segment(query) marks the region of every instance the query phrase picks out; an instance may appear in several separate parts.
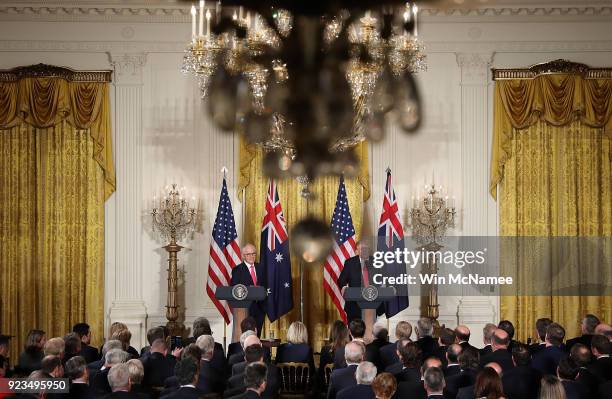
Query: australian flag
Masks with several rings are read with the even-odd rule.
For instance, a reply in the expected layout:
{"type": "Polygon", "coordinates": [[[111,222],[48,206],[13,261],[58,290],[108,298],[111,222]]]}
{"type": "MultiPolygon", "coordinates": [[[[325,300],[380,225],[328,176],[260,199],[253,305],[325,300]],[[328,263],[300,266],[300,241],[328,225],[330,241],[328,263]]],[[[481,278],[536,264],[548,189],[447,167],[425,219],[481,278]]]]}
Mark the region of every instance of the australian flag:
{"type": "Polygon", "coordinates": [[[262,225],[260,249],[260,262],[265,268],[267,274],[268,292],[266,310],[269,320],[273,322],[290,311],[293,307],[292,282],[290,256],[287,229],[275,181],[270,179],[265,208],[265,214],[262,225]]]}
{"type": "MultiPolygon", "coordinates": [[[[401,222],[397,200],[392,185],[391,171],[387,168],[387,176],[381,216],[379,221],[377,250],[385,252],[388,251],[394,251],[399,248],[403,251],[405,245],[403,228],[401,222]]],[[[404,285],[396,285],[396,296],[385,303],[385,313],[387,317],[391,317],[408,307],[408,298],[407,287],[404,285]]],[[[384,275],[391,277],[399,277],[406,272],[406,265],[402,263],[385,264],[383,271],[384,275]]]]}

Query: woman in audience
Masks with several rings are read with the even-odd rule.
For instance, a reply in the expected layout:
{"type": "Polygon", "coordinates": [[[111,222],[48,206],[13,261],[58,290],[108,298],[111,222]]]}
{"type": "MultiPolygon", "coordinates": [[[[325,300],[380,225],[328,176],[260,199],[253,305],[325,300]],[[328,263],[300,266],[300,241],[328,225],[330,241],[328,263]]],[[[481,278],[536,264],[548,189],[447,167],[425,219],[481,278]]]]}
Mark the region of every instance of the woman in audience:
{"type": "Polygon", "coordinates": [[[476,399],[504,399],[502,384],[501,378],[493,368],[486,367],[479,372],[476,381],[474,391],[476,399]]]}
{"type": "Polygon", "coordinates": [[[327,381],[325,370],[326,365],[334,363],[334,353],[337,348],[343,348],[349,341],[349,332],[347,327],[341,320],[337,320],[331,325],[329,343],[321,348],[318,375],[319,381],[323,382],[327,381]]]}
{"type": "Polygon", "coordinates": [[[561,382],[557,377],[550,375],[545,375],[541,381],[541,385],[540,390],[539,399],[567,399],[566,393],[564,388],[561,382]]]}
{"type": "Polygon", "coordinates": [[[279,346],[276,355],[276,363],[284,363],[293,362],[306,363],[310,366],[311,373],[315,371],[314,363],[313,352],[308,343],[308,334],[306,326],[302,322],[296,321],[291,324],[287,332],[287,342],[279,346]]]}
{"type": "Polygon", "coordinates": [[[17,366],[19,374],[29,375],[32,372],[41,368],[41,363],[44,356],[43,349],[46,342],[46,333],[41,330],[32,329],[28,334],[24,351],[19,355],[18,366],[17,366]]]}
{"type": "Polygon", "coordinates": [[[127,329],[123,329],[121,330],[117,330],[110,338],[114,340],[119,340],[122,344],[123,350],[129,354],[131,359],[138,359],[140,356],[136,349],[130,346],[131,336],[131,332],[127,329]]]}
{"type": "Polygon", "coordinates": [[[372,388],[377,399],[388,399],[392,398],[396,391],[397,387],[397,383],[395,377],[390,373],[384,372],[376,376],[376,377],[372,383],[372,388]]]}

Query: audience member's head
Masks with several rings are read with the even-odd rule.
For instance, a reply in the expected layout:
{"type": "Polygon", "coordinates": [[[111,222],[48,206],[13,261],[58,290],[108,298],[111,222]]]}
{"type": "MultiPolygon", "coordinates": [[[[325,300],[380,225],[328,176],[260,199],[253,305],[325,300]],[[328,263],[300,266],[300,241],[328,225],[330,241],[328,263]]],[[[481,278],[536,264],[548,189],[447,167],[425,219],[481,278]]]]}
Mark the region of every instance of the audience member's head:
{"type": "Polygon", "coordinates": [[[138,359],[131,359],[126,362],[128,369],[129,377],[132,385],[140,385],[144,377],[144,368],[142,362],[138,359]]]}
{"type": "Polygon", "coordinates": [[[50,355],[46,355],[41,362],[41,371],[47,375],[49,375],[54,378],[60,378],[64,376],[64,371],[61,359],[59,356],[50,355]]]}
{"type": "Polygon", "coordinates": [[[408,341],[407,343],[399,348],[399,354],[400,360],[404,368],[419,368],[421,364],[422,358],[422,351],[416,343],[408,341]]]}
{"type": "Polygon", "coordinates": [[[365,329],[366,329],[364,321],[361,319],[353,319],[349,324],[349,331],[352,338],[353,339],[361,339],[364,337],[365,333],[365,329]]]}
{"type": "Polygon", "coordinates": [[[120,329],[114,332],[111,338],[119,341],[123,344],[122,345],[123,350],[127,351],[130,345],[130,343],[132,335],[128,328],[124,329],[120,329]]]}
{"type": "Polygon", "coordinates": [[[378,322],[373,325],[372,332],[374,338],[381,341],[386,342],[388,342],[389,334],[388,335],[388,330],[385,325],[379,322],[378,322]]]}
{"type": "Polygon", "coordinates": [[[336,320],[332,325],[330,332],[330,343],[332,350],[336,350],[338,348],[343,348],[349,340],[349,332],[347,327],[341,320],[336,320]]]}
{"type": "Polygon", "coordinates": [[[251,335],[247,337],[244,342],[245,348],[250,346],[253,345],[262,345],[260,339],[256,336],[258,335],[251,335]]]}
{"type": "Polygon", "coordinates": [[[78,335],[81,340],[81,342],[87,345],[89,345],[91,340],[91,335],[90,326],[86,323],[78,323],[73,326],[73,327],[72,331],[78,335]]]}
{"type": "Polygon", "coordinates": [[[451,345],[455,342],[456,338],[455,333],[452,329],[446,328],[444,328],[440,330],[439,339],[439,344],[442,346],[447,346],[451,345]]]}
{"type": "MultiPolygon", "coordinates": [[[[108,337],[112,337],[119,331],[124,330],[128,330],[127,325],[121,322],[113,322],[110,327],[109,329],[109,333],[108,337]]],[[[112,339],[114,338],[109,338],[112,339]]]]}
{"type": "Polygon", "coordinates": [[[392,374],[387,372],[382,373],[377,375],[372,383],[372,388],[377,399],[388,399],[392,398],[395,393],[397,389],[397,383],[396,379],[392,374]]]}
{"type": "Polygon", "coordinates": [[[570,351],[570,358],[575,362],[578,367],[586,367],[590,363],[592,358],[590,349],[586,345],[579,343],[575,343],[572,347],[570,351]]]}
{"type": "Polygon", "coordinates": [[[469,346],[464,349],[458,356],[458,360],[461,370],[476,370],[479,368],[480,358],[480,352],[476,348],[469,346]]]}
{"type": "Polygon", "coordinates": [[[214,338],[210,335],[201,335],[196,339],[196,344],[201,351],[201,357],[205,360],[209,361],[213,358],[215,343],[214,338]]]}
{"type": "Polygon", "coordinates": [[[490,362],[485,365],[485,368],[489,368],[493,370],[501,377],[503,372],[502,368],[501,368],[500,364],[499,364],[495,362],[490,362]]]}
{"type": "Polygon", "coordinates": [[[46,333],[42,330],[33,329],[29,331],[26,341],[25,347],[25,351],[30,352],[37,352],[41,351],[44,346],[46,342],[46,333]]]}
{"type": "Polygon", "coordinates": [[[180,385],[186,385],[191,384],[195,386],[197,384],[199,372],[199,363],[192,358],[188,357],[183,359],[176,363],[175,368],[175,374],[180,385]]]}
{"type": "Polygon", "coordinates": [[[431,319],[427,317],[423,317],[418,320],[417,324],[416,331],[417,336],[419,339],[425,337],[431,337],[433,333],[433,324],[431,319]]]}
{"type": "Polygon", "coordinates": [[[62,359],[64,355],[65,347],[65,343],[63,339],[59,337],[55,337],[48,340],[43,347],[43,351],[45,356],[56,356],[62,359]]]}
{"type": "Polygon", "coordinates": [[[560,380],[556,377],[552,375],[544,375],[541,380],[540,392],[538,398],[539,399],[567,399],[566,393],[564,388],[560,380]]]}
{"type": "Polygon", "coordinates": [[[582,321],[581,325],[581,329],[583,334],[591,334],[591,335],[595,334],[595,330],[596,328],[600,323],[600,322],[599,318],[592,314],[587,314],[582,321]]]}
{"type": "Polygon", "coordinates": [[[245,350],[245,360],[247,364],[263,361],[264,355],[263,347],[260,345],[249,345],[245,350]]]}
{"type": "Polygon", "coordinates": [[[491,345],[491,340],[494,333],[497,328],[496,324],[488,323],[483,327],[483,341],[485,345],[491,345]]]}
{"type": "Polygon", "coordinates": [[[490,367],[486,367],[477,374],[474,390],[475,396],[477,398],[497,399],[503,397],[503,391],[501,378],[497,371],[490,367]]]}
{"type": "Polygon", "coordinates": [[[562,380],[575,380],[579,372],[579,368],[576,364],[572,359],[568,357],[563,357],[559,362],[557,368],[557,377],[562,380]]]}
{"type": "Polygon", "coordinates": [[[253,330],[247,330],[241,334],[239,339],[241,346],[243,349],[244,350],[245,346],[245,342],[249,336],[256,336],[256,332],[253,330]]]}
{"type": "Polygon", "coordinates": [[[193,327],[193,337],[196,339],[202,335],[212,335],[212,332],[209,320],[205,317],[198,317],[198,318],[194,320],[193,327]]]}
{"type": "Polygon", "coordinates": [[[257,323],[255,319],[251,316],[249,316],[242,320],[240,324],[241,333],[243,333],[250,330],[251,331],[255,331],[253,332],[257,333],[257,323]]]}
{"type": "Polygon", "coordinates": [[[514,327],[511,321],[507,320],[501,320],[498,325],[498,329],[502,329],[503,330],[508,334],[510,342],[513,338],[515,333],[515,331],[514,327]]]}
{"type": "Polygon", "coordinates": [[[358,366],[356,370],[355,377],[358,384],[367,385],[371,385],[377,373],[377,369],[375,365],[368,361],[362,361],[358,366]]]}
{"type": "Polygon", "coordinates": [[[610,354],[610,350],[612,345],[608,339],[608,338],[602,335],[593,335],[591,342],[591,349],[593,356],[597,358],[601,356],[610,354]]]}
{"type": "Polygon", "coordinates": [[[431,367],[426,369],[423,376],[423,384],[428,396],[435,394],[442,394],[445,386],[445,382],[444,375],[442,371],[439,367],[431,367]]]}
{"type": "Polygon", "coordinates": [[[405,339],[409,340],[411,336],[412,332],[412,326],[409,322],[405,321],[400,321],[396,326],[395,333],[397,341],[398,340],[405,339]]]}
{"type": "Polygon", "coordinates": [[[147,332],[147,340],[150,346],[151,346],[156,339],[165,339],[165,335],[164,328],[161,326],[157,326],[159,327],[154,327],[149,329],[147,332]]]}
{"type": "Polygon", "coordinates": [[[308,333],[305,324],[299,321],[294,321],[296,322],[292,322],[287,331],[287,342],[294,344],[308,344],[308,333]]]}
{"type": "Polygon", "coordinates": [[[122,364],[117,364],[110,369],[108,375],[108,381],[111,388],[112,392],[124,391],[129,392],[131,388],[131,383],[130,379],[129,366],[124,363],[120,363],[122,364]]]}
{"type": "Polygon", "coordinates": [[[600,322],[595,329],[595,334],[603,335],[607,337],[610,340],[612,340],[612,328],[609,324],[601,323],[600,322]]]}
{"type": "Polygon", "coordinates": [[[491,343],[493,351],[500,350],[506,350],[510,342],[510,338],[508,333],[504,330],[499,328],[495,330],[495,331],[492,337],[491,343]]]}
{"type": "Polygon", "coordinates": [[[81,352],[81,346],[82,342],[80,337],[75,333],[71,333],[64,338],[65,343],[65,347],[64,352],[68,355],[73,356],[81,352]]]}
{"type": "Polygon", "coordinates": [[[458,364],[458,358],[462,351],[462,349],[461,345],[457,344],[453,344],[448,347],[446,351],[446,355],[448,362],[448,364],[458,364]]]}
{"type": "Polygon", "coordinates": [[[421,367],[421,376],[423,377],[426,371],[431,368],[442,368],[442,364],[441,360],[436,357],[431,356],[425,359],[421,367]]]}
{"type": "Polygon", "coordinates": [[[565,331],[563,327],[557,323],[552,322],[548,327],[546,334],[546,342],[552,346],[560,346],[563,342],[565,335],[565,331]]]}
{"type": "Polygon", "coordinates": [[[151,353],[160,353],[164,355],[164,356],[167,355],[167,344],[165,339],[156,339],[152,344],[150,350],[151,353]]]}
{"type": "Polygon", "coordinates": [[[364,358],[365,352],[365,346],[360,342],[351,341],[345,345],[345,359],[348,364],[358,364],[362,362],[364,358]]]}
{"type": "Polygon", "coordinates": [[[128,353],[120,349],[112,349],[105,353],[105,367],[111,367],[118,364],[125,363],[128,358],[128,353]]]}
{"type": "Polygon", "coordinates": [[[514,346],[512,350],[512,356],[513,362],[515,366],[528,366],[531,362],[531,356],[529,351],[526,345],[521,343],[514,346]]]}
{"type": "Polygon", "coordinates": [[[553,323],[553,321],[549,318],[541,318],[536,321],[536,331],[540,342],[545,342],[545,338],[547,329],[549,325],[553,323]]]}
{"type": "MultiPolygon", "coordinates": [[[[197,343],[192,343],[183,349],[181,356],[182,359],[186,357],[191,357],[199,364],[203,357],[203,351],[197,343]]],[[[214,347],[214,342],[213,344],[213,349],[214,347]]],[[[210,356],[211,356],[212,359],[212,353],[210,356]]]]}
{"type": "Polygon", "coordinates": [[[69,378],[72,383],[83,383],[87,384],[88,382],[89,371],[85,359],[81,356],[74,356],[67,361],[65,366],[64,375],[69,378]]]}
{"type": "Polygon", "coordinates": [[[102,348],[102,357],[105,357],[106,353],[113,349],[122,349],[122,344],[120,341],[116,340],[110,340],[105,342],[102,348]]]}
{"type": "Polygon", "coordinates": [[[267,367],[265,363],[261,362],[255,362],[247,365],[245,369],[244,378],[244,383],[246,388],[256,391],[260,394],[265,390],[267,381],[267,367]]]}
{"type": "Polygon", "coordinates": [[[460,325],[455,328],[455,332],[456,338],[457,343],[465,342],[469,342],[470,335],[471,333],[468,327],[464,325],[460,325]]]}

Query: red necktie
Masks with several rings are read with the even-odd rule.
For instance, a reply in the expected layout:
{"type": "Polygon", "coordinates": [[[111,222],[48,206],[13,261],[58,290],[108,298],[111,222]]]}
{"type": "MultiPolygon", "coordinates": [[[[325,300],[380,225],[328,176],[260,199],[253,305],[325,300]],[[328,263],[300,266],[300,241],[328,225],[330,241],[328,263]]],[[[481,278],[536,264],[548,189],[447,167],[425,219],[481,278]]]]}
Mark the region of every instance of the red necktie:
{"type": "Polygon", "coordinates": [[[365,263],[362,268],[362,275],[364,287],[368,286],[369,284],[369,275],[368,271],[367,266],[365,263]]]}
{"type": "Polygon", "coordinates": [[[257,278],[255,273],[255,269],[254,265],[251,265],[250,268],[250,273],[253,281],[253,285],[257,285],[257,278]]]}

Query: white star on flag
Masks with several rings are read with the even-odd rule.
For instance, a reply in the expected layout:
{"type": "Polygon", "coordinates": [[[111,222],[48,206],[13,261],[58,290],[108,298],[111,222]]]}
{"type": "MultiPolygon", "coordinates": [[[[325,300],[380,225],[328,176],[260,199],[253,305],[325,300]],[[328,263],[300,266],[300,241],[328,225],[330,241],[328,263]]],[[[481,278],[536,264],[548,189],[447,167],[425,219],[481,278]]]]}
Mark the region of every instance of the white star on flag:
{"type": "Polygon", "coordinates": [[[281,253],[277,253],[275,257],[275,258],[278,264],[279,263],[283,261],[283,255],[281,253]]]}
{"type": "Polygon", "coordinates": [[[289,288],[290,286],[290,285],[287,281],[284,285],[285,288],[289,288]]]}
{"type": "Polygon", "coordinates": [[[272,293],[271,288],[268,288],[267,290],[267,294],[270,295],[272,293]]]}

